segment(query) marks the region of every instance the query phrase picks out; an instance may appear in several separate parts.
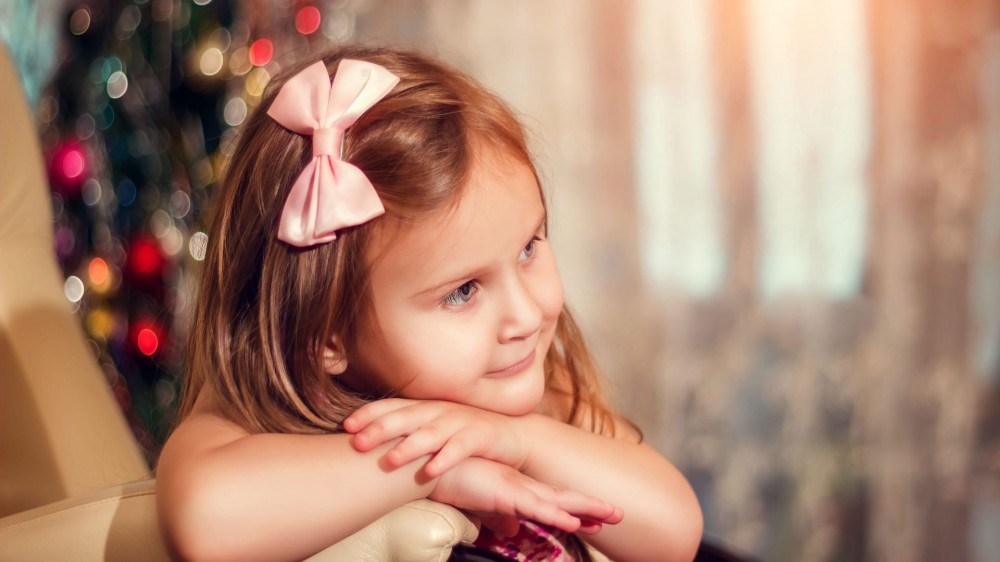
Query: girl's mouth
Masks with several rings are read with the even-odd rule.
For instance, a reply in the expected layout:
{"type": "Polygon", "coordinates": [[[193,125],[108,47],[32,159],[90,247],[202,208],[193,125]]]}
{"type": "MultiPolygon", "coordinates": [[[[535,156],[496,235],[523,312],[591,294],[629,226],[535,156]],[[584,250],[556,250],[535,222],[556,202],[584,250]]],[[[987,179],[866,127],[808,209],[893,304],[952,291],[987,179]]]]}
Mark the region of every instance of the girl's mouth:
{"type": "Polygon", "coordinates": [[[532,350],[526,357],[511,365],[500,370],[488,372],[484,375],[489,378],[501,378],[511,376],[524,370],[533,364],[536,354],[535,350],[532,350]]]}

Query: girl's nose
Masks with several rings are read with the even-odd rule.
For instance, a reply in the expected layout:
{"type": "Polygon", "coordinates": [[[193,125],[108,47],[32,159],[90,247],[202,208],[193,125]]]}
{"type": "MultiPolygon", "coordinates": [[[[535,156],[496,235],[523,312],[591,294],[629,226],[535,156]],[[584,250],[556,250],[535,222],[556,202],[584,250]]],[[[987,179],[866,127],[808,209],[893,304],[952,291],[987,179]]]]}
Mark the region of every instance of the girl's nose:
{"type": "Polygon", "coordinates": [[[525,339],[531,336],[540,329],[542,318],[542,311],[526,284],[520,277],[515,275],[507,285],[506,291],[506,298],[502,300],[504,308],[501,312],[501,322],[498,337],[500,344],[525,339]]]}

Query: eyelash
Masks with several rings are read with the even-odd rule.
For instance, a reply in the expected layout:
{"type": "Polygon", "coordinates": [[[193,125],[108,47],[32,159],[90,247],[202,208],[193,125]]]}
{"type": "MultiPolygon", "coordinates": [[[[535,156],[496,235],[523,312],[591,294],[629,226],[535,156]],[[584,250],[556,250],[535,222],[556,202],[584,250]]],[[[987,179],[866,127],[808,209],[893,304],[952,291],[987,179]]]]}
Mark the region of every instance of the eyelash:
{"type": "Polygon", "coordinates": [[[539,236],[535,235],[529,242],[522,250],[518,258],[519,262],[524,261],[533,257],[536,251],[535,244],[543,239],[539,236]],[[521,257],[523,254],[523,258],[521,257]]]}
{"type": "MultiPolygon", "coordinates": [[[[478,291],[478,284],[475,280],[471,280],[464,283],[460,286],[444,297],[442,303],[447,307],[457,308],[467,304],[478,291]]],[[[535,244],[543,239],[536,234],[522,250],[518,257],[518,263],[523,262],[534,257],[536,250],[535,244]]]]}
{"type": "Polygon", "coordinates": [[[474,281],[468,281],[447,295],[443,300],[443,304],[449,307],[459,307],[468,303],[478,290],[478,284],[474,281]]]}

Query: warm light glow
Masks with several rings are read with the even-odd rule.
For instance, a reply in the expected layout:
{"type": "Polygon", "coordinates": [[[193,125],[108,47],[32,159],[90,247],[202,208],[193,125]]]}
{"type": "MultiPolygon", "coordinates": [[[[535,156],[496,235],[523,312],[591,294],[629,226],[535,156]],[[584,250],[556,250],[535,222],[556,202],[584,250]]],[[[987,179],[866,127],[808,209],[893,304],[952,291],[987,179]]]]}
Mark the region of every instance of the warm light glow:
{"type": "Polygon", "coordinates": [[[314,6],[306,6],[299,10],[295,19],[295,26],[297,31],[305,36],[313,33],[319,28],[321,21],[321,14],[318,8],[314,6]]]}
{"type": "Polygon", "coordinates": [[[210,76],[217,74],[222,69],[224,62],[223,52],[218,47],[210,47],[203,52],[200,61],[200,69],[203,74],[210,76]]]}
{"type": "Polygon", "coordinates": [[[138,333],[136,342],[139,349],[144,355],[151,356],[158,350],[159,338],[158,336],[151,328],[143,328],[138,333]]]}
{"type": "Polygon", "coordinates": [[[265,87],[270,79],[269,73],[263,68],[255,68],[247,77],[245,83],[245,88],[248,94],[254,97],[258,97],[262,94],[265,87]]]}
{"type": "Polygon", "coordinates": [[[109,274],[109,268],[106,262],[101,258],[95,258],[89,263],[88,272],[91,283],[95,285],[103,285],[108,280],[109,274]]]}
{"type": "Polygon", "coordinates": [[[257,66],[262,66],[271,61],[273,54],[273,43],[268,39],[265,38],[254,41],[250,48],[249,55],[250,62],[257,66]]]}
{"type": "Polygon", "coordinates": [[[91,24],[91,15],[89,11],[85,6],[74,11],[70,19],[70,31],[75,35],[82,35],[88,31],[91,24]]]}
{"type": "Polygon", "coordinates": [[[109,337],[114,327],[114,316],[105,308],[99,308],[89,313],[86,318],[86,324],[88,332],[95,337],[105,340],[109,337]]]}

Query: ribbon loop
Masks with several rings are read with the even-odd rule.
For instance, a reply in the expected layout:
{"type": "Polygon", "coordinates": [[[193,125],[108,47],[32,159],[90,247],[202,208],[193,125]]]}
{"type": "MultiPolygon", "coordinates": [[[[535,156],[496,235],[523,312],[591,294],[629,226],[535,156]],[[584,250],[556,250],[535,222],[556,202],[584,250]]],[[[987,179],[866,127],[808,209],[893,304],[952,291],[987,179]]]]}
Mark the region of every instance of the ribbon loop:
{"type": "Polygon", "coordinates": [[[341,150],[345,131],[363,114],[391,91],[400,79],[381,66],[364,61],[342,59],[332,83],[324,62],[318,61],[292,77],[282,86],[267,113],[282,126],[294,132],[312,137],[312,159],[296,180],[286,199],[279,225],[278,238],[294,246],[307,247],[335,240],[337,230],[361,224],[385,212],[374,187],[362,171],[341,159],[341,150]]]}

